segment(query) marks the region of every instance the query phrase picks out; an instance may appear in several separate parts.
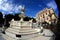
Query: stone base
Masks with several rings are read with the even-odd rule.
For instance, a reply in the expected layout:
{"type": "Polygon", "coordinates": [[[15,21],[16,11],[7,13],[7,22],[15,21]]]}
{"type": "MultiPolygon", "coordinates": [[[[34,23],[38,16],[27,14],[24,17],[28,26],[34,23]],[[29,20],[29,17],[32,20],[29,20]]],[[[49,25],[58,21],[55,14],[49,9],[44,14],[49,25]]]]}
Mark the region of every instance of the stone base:
{"type": "Polygon", "coordinates": [[[5,31],[6,35],[7,35],[11,37],[14,38],[18,39],[19,38],[24,39],[25,38],[26,39],[34,37],[38,35],[39,32],[40,34],[40,30],[38,29],[25,29],[27,28],[21,29],[17,29],[9,28],[5,31]],[[9,35],[9,34],[10,34],[11,35],[9,35]],[[13,36],[12,37],[12,35],[13,35],[13,36]]]}
{"type": "Polygon", "coordinates": [[[13,38],[7,35],[3,34],[1,35],[3,36],[5,40],[54,40],[54,39],[50,37],[40,36],[40,35],[30,38],[26,38],[28,39],[24,38],[26,39],[22,38],[20,38],[16,39],[18,38],[13,38]]]}
{"type": "Polygon", "coordinates": [[[47,33],[47,32],[50,32],[50,31],[45,30],[42,33],[40,33],[41,30],[40,29],[30,29],[30,28],[29,29],[23,28],[20,29],[20,28],[9,28],[5,31],[6,34],[2,34],[5,40],[6,39],[6,40],[50,40],[53,39],[53,37],[52,38],[53,34],[51,36],[50,33],[47,33]],[[48,36],[47,34],[49,34],[48,36]],[[44,35],[43,35],[44,34],[44,35]],[[50,35],[50,36],[49,35],[50,35]]]}

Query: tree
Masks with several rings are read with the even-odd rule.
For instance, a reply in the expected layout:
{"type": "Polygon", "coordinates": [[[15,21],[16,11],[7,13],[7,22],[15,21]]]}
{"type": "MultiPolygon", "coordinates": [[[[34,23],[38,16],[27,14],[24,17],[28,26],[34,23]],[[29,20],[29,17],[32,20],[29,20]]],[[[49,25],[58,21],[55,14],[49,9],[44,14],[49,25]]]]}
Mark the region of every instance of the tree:
{"type": "Polygon", "coordinates": [[[1,28],[4,22],[3,17],[3,16],[2,12],[0,12],[0,26],[1,28]]]}
{"type": "Polygon", "coordinates": [[[15,17],[11,14],[7,14],[9,15],[5,15],[4,21],[4,25],[5,27],[9,27],[10,23],[9,25],[9,21],[11,21],[13,17],[14,18],[15,17]]]}
{"type": "Polygon", "coordinates": [[[20,20],[19,14],[17,12],[14,16],[14,20],[20,20]]]}
{"type": "Polygon", "coordinates": [[[3,23],[3,15],[1,11],[0,14],[0,23],[3,23]]]}
{"type": "Polygon", "coordinates": [[[29,21],[30,19],[30,17],[26,16],[24,19],[24,21],[29,21]]]}
{"type": "Polygon", "coordinates": [[[58,13],[59,18],[58,18],[60,21],[60,0],[55,0],[56,3],[58,8],[59,14],[58,13]]]}
{"type": "Polygon", "coordinates": [[[58,8],[59,13],[58,16],[59,16],[57,26],[57,31],[56,36],[56,40],[60,40],[60,0],[55,0],[56,3],[58,8]]]}
{"type": "Polygon", "coordinates": [[[15,17],[11,14],[7,14],[9,15],[5,15],[5,20],[7,21],[11,21],[13,17],[14,18],[15,17]]]}

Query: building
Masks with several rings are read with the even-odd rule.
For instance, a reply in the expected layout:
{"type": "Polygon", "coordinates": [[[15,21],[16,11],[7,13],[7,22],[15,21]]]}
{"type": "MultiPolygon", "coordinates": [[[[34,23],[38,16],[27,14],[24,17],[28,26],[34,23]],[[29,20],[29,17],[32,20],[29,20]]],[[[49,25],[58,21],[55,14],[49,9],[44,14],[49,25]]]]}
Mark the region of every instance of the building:
{"type": "Polygon", "coordinates": [[[45,8],[44,10],[38,12],[36,16],[36,21],[41,22],[41,23],[46,22],[50,24],[52,23],[56,24],[58,20],[57,17],[54,12],[53,8],[47,9],[49,8],[45,8]]]}

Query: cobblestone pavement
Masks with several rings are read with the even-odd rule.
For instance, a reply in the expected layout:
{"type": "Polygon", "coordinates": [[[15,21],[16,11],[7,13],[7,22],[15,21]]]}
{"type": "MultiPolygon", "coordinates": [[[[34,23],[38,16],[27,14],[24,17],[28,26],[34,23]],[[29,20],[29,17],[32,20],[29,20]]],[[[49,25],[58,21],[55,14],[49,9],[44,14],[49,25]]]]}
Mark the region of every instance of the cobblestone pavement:
{"type": "MultiPolygon", "coordinates": [[[[51,40],[50,37],[38,36],[35,38],[35,37],[28,40],[45,40],[43,39],[47,40],[50,39],[51,40]]],[[[0,40],[4,40],[1,34],[1,30],[0,33],[0,40]]],[[[46,31],[45,30],[45,32],[46,32],[46,31]]]]}
{"type": "Polygon", "coordinates": [[[1,27],[0,30],[0,40],[4,40],[1,34],[1,27]]]}
{"type": "Polygon", "coordinates": [[[0,40],[4,40],[1,34],[1,31],[0,34],[0,40]]]}

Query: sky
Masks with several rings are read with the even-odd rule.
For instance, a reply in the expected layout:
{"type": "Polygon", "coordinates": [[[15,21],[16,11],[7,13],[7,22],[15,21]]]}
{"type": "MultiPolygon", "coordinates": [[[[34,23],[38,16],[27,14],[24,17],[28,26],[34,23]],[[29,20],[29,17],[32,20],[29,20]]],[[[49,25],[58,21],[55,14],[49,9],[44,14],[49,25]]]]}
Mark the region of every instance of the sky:
{"type": "Polygon", "coordinates": [[[24,5],[25,9],[25,14],[26,16],[35,17],[37,13],[45,8],[53,8],[56,15],[58,15],[58,9],[56,4],[54,0],[0,0],[0,13],[1,11],[3,15],[7,14],[11,14],[20,13],[21,5],[24,5]]]}

